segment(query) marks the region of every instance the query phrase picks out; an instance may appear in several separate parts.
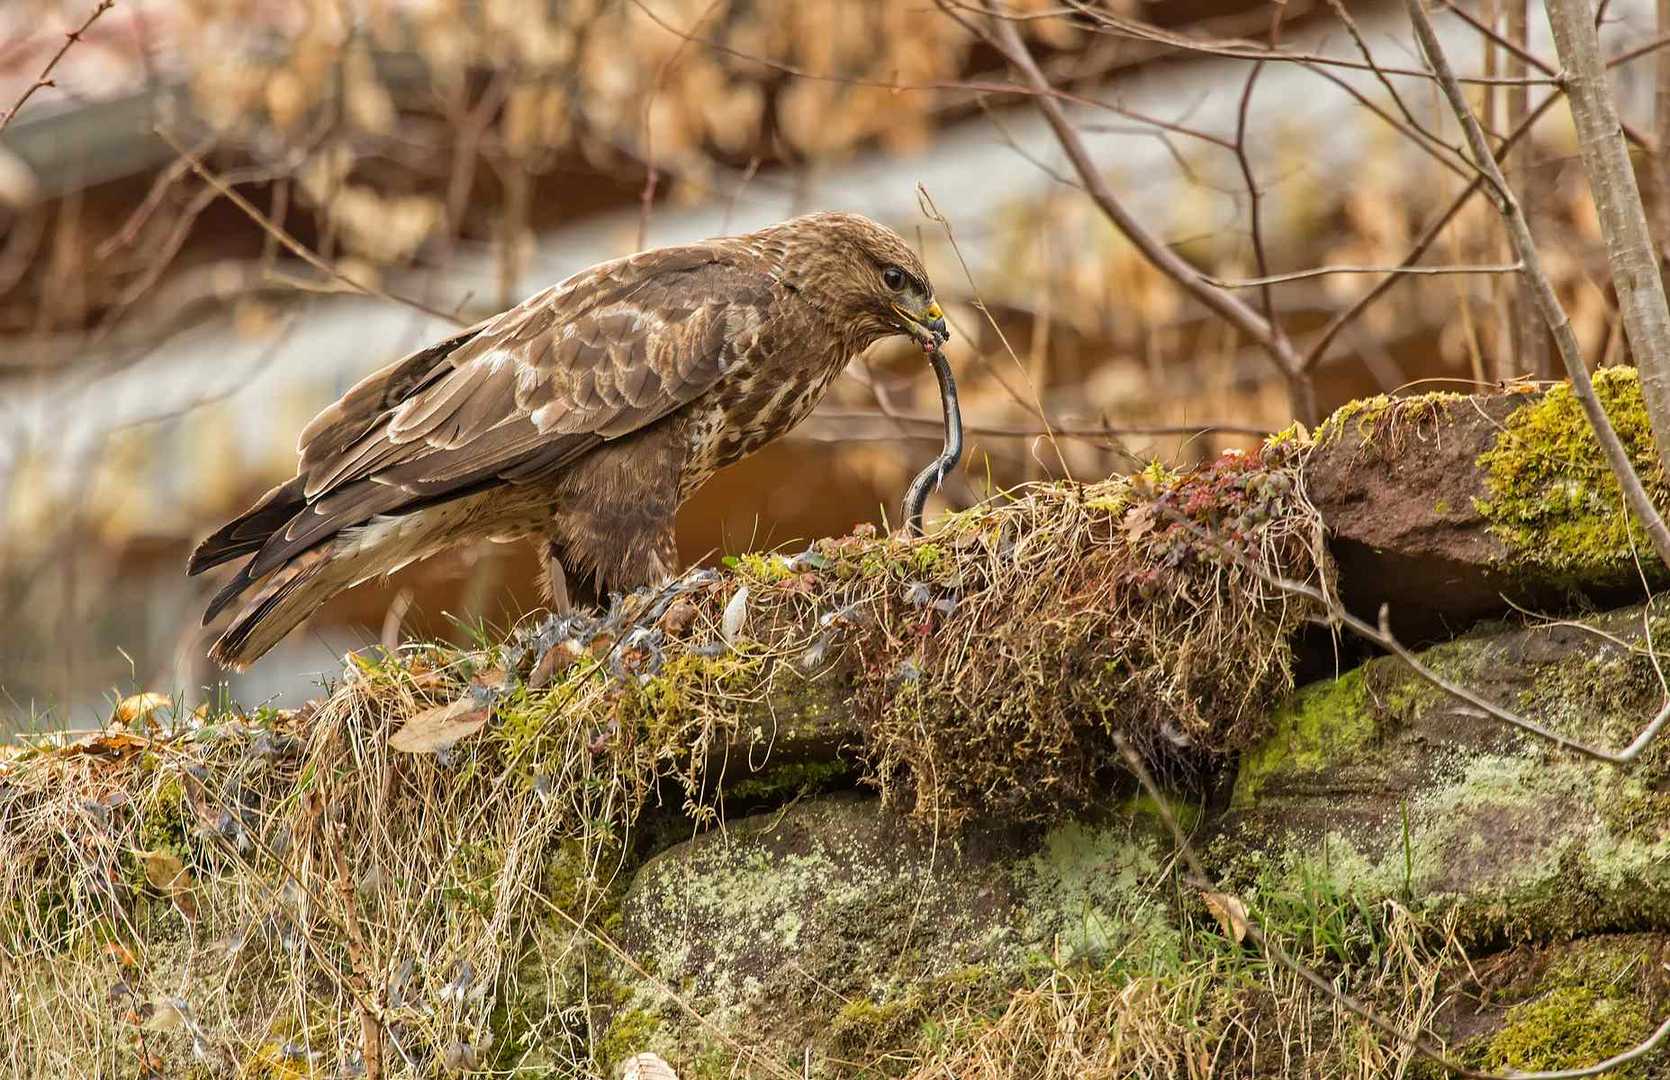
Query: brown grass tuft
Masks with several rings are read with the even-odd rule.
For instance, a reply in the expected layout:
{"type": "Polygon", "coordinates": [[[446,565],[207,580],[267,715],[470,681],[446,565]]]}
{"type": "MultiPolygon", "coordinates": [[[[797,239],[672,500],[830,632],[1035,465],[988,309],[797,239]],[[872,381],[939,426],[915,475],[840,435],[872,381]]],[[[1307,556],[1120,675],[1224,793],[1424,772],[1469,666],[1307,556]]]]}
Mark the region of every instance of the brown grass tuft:
{"type": "Polygon", "coordinates": [[[929,538],[857,536],[820,541],[799,556],[743,555],[728,570],[695,572],[669,589],[626,597],[610,612],[528,624],[502,643],[464,652],[425,645],[351,659],[323,701],[295,712],[157,708],[76,744],[15,748],[0,759],[0,985],[0,1071],[21,1076],[200,1069],[274,1075],[356,1074],[368,1032],[380,1033],[385,1074],[405,1075],[470,1064],[505,1070],[534,1064],[581,1075],[619,1049],[599,1041],[623,989],[604,975],[610,916],[635,856],[642,811],[669,796],[699,820],[719,813],[716,762],[736,773],[767,758],[784,704],[818,694],[820,722],[854,727],[885,795],[922,813],[1044,815],[1087,795],[1116,729],[1158,754],[1222,752],[1246,744],[1268,699],[1290,683],[1287,637],[1306,613],[1173,523],[1171,513],[1208,527],[1271,570],[1325,579],[1319,523],[1302,498],[1291,461],[1231,456],[1204,469],[1093,485],[1037,485],[950,518],[929,538]],[[388,739],[416,716],[429,727],[402,740],[429,753],[399,753],[388,739]]]}

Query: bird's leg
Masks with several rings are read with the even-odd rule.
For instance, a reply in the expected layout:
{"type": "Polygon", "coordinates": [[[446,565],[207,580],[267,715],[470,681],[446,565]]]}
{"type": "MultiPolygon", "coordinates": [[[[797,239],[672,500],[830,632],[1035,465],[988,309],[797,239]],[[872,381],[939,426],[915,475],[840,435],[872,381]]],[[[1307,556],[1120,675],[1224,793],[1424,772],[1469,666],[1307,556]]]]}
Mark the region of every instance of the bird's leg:
{"type": "Polygon", "coordinates": [[[567,614],[573,607],[567,586],[566,573],[561,561],[560,552],[556,543],[548,541],[545,551],[545,589],[550,609],[554,614],[561,615],[567,614]]]}

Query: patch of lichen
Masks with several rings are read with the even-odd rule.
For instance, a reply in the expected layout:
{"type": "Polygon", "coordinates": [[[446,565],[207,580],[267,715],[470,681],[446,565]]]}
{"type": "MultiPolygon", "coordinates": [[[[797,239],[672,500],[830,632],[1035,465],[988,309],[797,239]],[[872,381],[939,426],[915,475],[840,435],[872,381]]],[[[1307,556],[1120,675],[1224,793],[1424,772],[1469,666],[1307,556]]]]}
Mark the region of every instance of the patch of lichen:
{"type": "MultiPolygon", "coordinates": [[[[1557,384],[1536,400],[1510,413],[1492,447],[1478,457],[1488,494],[1474,504],[1519,562],[1586,579],[1630,577],[1637,561],[1652,568],[1652,546],[1640,524],[1624,513],[1621,493],[1579,402],[1567,384],[1557,384]]],[[[1670,504],[1670,488],[1654,450],[1651,428],[1634,368],[1615,367],[1599,370],[1594,377],[1595,391],[1654,503],[1662,507],[1670,504]]]]}
{"type": "MultiPolygon", "coordinates": [[[[1625,620],[1636,633],[1624,639],[1639,652],[1611,646],[1538,668],[1534,682],[1521,696],[1520,707],[1554,729],[1617,748],[1629,744],[1662,704],[1662,686],[1639,622],[1625,620]]],[[[1655,740],[1628,769],[1599,769],[1595,785],[1595,805],[1613,839],[1623,842],[1650,846],[1670,842],[1670,746],[1655,740]]],[[[1652,641],[1667,641],[1664,619],[1653,619],[1652,641]]]]}
{"type": "MultiPolygon", "coordinates": [[[[1379,658],[1341,678],[1304,690],[1278,717],[1270,742],[1253,753],[1238,779],[1233,830],[1211,848],[1223,872],[1240,886],[1303,891],[1307,880],[1327,880],[1370,907],[1389,899],[1453,921],[1457,938],[1472,947],[1663,925],[1670,921],[1670,797],[1665,796],[1666,748],[1654,745],[1627,770],[1585,759],[1485,716],[1469,714],[1394,658],[1379,658]]],[[[1604,746],[1621,746],[1632,740],[1662,702],[1662,687],[1646,646],[1642,612],[1638,608],[1566,623],[1488,626],[1419,655],[1422,664],[1557,731],[1604,746]]]]}
{"type": "Polygon", "coordinates": [[[1061,962],[1100,962],[1170,953],[1174,936],[1159,896],[1166,865],[1150,819],[1111,813],[1106,821],[1063,825],[1039,835],[1010,829],[934,834],[913,828],[872,801],[839,795],[730,823],[723,837],[714,833],[661,856],[639,874],[627,903],[625,942],[655,977],[628,1007],[649,1010],[660,1022],[650,1048],[669,1047],[691,1055],[715,1040],[713,1032],[650,987],[669,986],[713,1023],[767,1055],[812,1045],[815,1059],[854,1062],[888,1076],[947,1034],[959,1014],[1001,1004],[1030,971],[1061,962]]]}

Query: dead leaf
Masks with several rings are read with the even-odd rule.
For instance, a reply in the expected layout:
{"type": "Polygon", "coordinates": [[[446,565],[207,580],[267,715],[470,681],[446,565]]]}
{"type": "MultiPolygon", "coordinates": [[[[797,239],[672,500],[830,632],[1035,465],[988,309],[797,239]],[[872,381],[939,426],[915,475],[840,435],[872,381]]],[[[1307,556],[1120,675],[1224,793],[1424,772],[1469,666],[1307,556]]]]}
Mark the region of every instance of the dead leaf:
{"type": "Polygon", "coordinates": [[[67,756],[81,754],[121,754],[128,751],[150,746],[150,740],[119,731],[108,733],[96,733],[82,737],[62,747],[61,752],[67,756]]]}
{"type": "Polygon", "coordinates": [[[135,968],[139,965],[137,959],[130,950],[118,942],[112,941],[105,944],[105,952],[122,968],[135,968]]]}
{"type": "Polygon", "coordinates": [[[1152,507],[1148,504],[1144,503],[1132,507],[1127,511],[1119,527],[1124,534],[1128,542],[1133,543],[1139,541],[1153,529],[1153,518],[1152,507]]]}
{"type": "Polygon", "coordinates": [[[430,708],[414,715],[389,740],[390,748],[404,752],[432,754],[449,747],[480,729],[486,722],[490,714],[490,709],[472,694],[467,694],[447,705],[430,708]]]}
{"type": "Polygon", "coordinates": [[[138,722],[149,719],[159,710],[172,708],[173,702],[170,697],[156,692],[143,692],[125,698],[117,704],[112,717],[113,722],[126,726],[131,726],[138,722]]]}
{"type": "Polygon", "coordinates": [[[531,689],[541,689],[550,684],[580,656],[583,651],[577,640],[567,639],[551,646],[540,659],[529,676],[528,684],[531,689]]]}
{"type": "Polygon", "coordinates": [[[513,687],[514,682],[508,671],[502,667],[490,667],[477,672],[471,679],[471,685],[482,689],[493,695],[501,695],[507,693],[513,687]]]}
{"type": "Polygon", "coordinates": [[[142,1019],[141,1025],[145,1030],[164,1032],[178,1031],[185,1026],[185,1018],[177,1006],[171,1001],[164,999],[151,1004],[149,1014],[142,1019]]]}
{"type": "Polygon", "coordinates": [[[135,849],[134,853],[142,860],[148,883],[156,890],[169,898],[188,921],[195,921],[199,915],[193,891],[194,882],[189,872],[178,857],[165,849],[147,850],[135,849]]]}
{"type": "Polygon", "coordinates": [[[1225,893],[1202,891],[1202,898],[1208,909],[1216,919],[1225,934],[1239,944],[1244,940],[1247,932],[1247,913],[1244,903],[1236,896],[1225,893]]]}

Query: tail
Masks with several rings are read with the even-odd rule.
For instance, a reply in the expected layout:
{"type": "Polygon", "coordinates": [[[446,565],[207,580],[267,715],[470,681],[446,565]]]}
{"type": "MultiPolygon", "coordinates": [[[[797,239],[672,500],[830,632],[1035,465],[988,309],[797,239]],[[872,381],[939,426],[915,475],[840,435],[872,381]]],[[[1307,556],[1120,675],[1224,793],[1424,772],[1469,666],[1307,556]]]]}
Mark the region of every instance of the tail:
{"type": "MultiPolygon", "coordinates": [[[[210,650],[210,658],[222,667],[242,670],[264,654],[315,610],[326,599],[345,585],[340,575],[323,573],[331,562],[330,544],[295,557],[274,573],[235,617],[210,650]]],[[[240,573],[211,607],[211,616],[251,583],[240,573]]]]}

